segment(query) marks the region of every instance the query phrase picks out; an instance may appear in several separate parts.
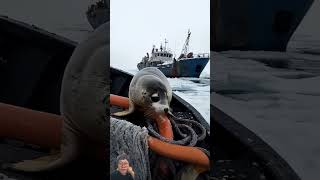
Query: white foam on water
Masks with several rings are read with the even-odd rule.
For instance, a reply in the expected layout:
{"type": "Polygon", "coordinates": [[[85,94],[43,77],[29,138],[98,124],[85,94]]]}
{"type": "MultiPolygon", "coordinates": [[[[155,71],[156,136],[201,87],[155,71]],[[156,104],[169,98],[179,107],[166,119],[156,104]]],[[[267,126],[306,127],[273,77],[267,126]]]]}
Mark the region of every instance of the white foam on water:
{"type": "Polygon", "coordinates": [[[170,84],[174,93],[186,101],[190,104],[203,116],[206,121],[210,124],[210,83],[211,82],[206,79],[200,78],[168,78],[170,84]]]}

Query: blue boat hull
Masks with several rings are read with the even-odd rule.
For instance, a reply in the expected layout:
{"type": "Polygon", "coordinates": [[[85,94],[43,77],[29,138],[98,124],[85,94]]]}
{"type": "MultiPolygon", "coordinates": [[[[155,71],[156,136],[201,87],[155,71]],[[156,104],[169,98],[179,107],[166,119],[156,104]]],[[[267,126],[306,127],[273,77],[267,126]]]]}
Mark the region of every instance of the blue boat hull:
{"type": "Polygon", "coordinates": [[[164,73],[165,76],[170,77],[196,77],[198,78],[203,70],[207,64],[209,60],[209,58],[186,58],[188,59],[184,59],[177,61],[174,63],[162,65],[163,64],[153,65],[147,65],[140,63],[138,65],[138,69],[140,70],[146,67],[157,67],[160,71],[164,73]]]}

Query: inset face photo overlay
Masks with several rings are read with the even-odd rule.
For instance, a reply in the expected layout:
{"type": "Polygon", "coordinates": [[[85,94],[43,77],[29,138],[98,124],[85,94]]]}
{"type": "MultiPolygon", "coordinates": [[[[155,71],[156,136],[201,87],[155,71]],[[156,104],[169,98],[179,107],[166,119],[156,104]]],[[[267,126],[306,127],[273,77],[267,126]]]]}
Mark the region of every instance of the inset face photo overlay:
{"type": "Polygon", "coordinates": [[[110,168],[111,178],[158,179],[208,179],[210,167],[210,50],[210,14],[210,0],[192,1],[159,1],[140,0],[136,1],[122,0],[111,0],[110,5],[110,28],[110,71],[111,75],[110,106],[110,168]],[[127,156],[120,161],[118,157],[123,155],[127,156]]]}

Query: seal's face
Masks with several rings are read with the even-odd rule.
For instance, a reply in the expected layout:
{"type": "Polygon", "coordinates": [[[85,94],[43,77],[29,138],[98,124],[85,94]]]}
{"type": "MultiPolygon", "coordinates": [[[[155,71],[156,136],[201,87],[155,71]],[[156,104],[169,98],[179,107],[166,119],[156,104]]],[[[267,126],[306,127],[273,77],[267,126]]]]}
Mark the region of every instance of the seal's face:
{"type": "Polygon", "coordinates": [[[166,88],[162,82],[160,80],[156,79],[151,79],[143,82],[144,85],[141,93],[142,93],[143,100],[145,109],[146,110],[145,114],[148,116],[156,114],[161,114],[168,113],[170,109],[169,105],[170,103],[168,100],[168,94],[166,88]]]}

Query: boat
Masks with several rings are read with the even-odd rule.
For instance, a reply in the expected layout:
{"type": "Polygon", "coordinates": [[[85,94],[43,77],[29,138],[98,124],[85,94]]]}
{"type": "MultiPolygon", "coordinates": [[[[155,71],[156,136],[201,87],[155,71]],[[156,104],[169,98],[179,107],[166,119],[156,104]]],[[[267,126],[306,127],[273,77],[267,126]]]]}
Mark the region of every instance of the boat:
{"type": "Polygon", "coordinates": [[[291,37],[301,22],[311,6],[315,0],[287,0],[279,1],[275,0],[263,1],[239,1],[217,0],[212,1],[210,12],[212,16],[211,21],[212,32],[211,33],[211,50],[215,51],[238,50],[252,50],[275,51],[285,51],[288,43],[291,37]]]}
{"type": "Polygon", "coordinates": [[[94,29],[98,28],[100,25],[110,20],[109,13],[110,15],[110,7],[108,2],[107,4],[107,0],[100,0],[93,4],[92,4],[89,6],[87,11],[86,12],[86,16],[88,21],[92,27],[94,29]]]}
{"type": "MultiPolygon", "coordinates": [[[[65,38],[43,30],[35,26],[23,23],[4,16],[0,16],[0,58],[1,56],[0,73],[1,86],[0,91],[0,102],[30,109],[49,113],[59,115],[59,100],[61,80],[65,67],[77,44],[65,38]]],[[[289,165],[268,145],[251,131],[246,128],[237,122],[222,111],[211,105],[211,130],[209,125],[201,115],[192,106],[174,93],[171,105],[174,111],[182,113],[184,116],[192,118],[202,124],[207,130],[207,137],[197,145],[210,150],[212,164],[210,173],[211,179],[222,179],[228,177],[235,179],[242,179],[255,180],[259,179],[274,180],[298,180],[299,178],[289,165]]],[[[99,179],[106,178],[106,172],[108,168],[104,162],[78,160],[58,171],[37,174],[16,172],[5,169],[0,165],[0,175],[4,174],[10,178],[27,180],[40,179],[99,179]]],[[[0,164],[17,161],[24,159],[30,159],[47,154],[49,150],[44,148],[8,138],[0,137],[0,164]]],[[[131,74],[125,72],[114,68],[110,68],[112,82],[110,93],[127,97],[129,84],[132,78],[131,74]]],[[[207,172],[200,179],[206,179],[207,172]]],[[[0,122],[2,117],[0,113],[0,122]]]]}
{"type": "Polygon", "coordinates": [[[209,53],[193,54],[192,52],[188,52],[189,50],[189,41],[191,33],[192,32],[188,31],[188,35],[182,50],[181,54],[178,59],[174,58],[172,52],[166,48],[167,41],[165,39],[165,47],[160,46],[160,50],[153,46],[150,58],[148,52],[146,57],[145,55],[142,59],[137,65],[138,69],[140,70],[146,67],[156,67],[168,77],[194,77],[198,78],[203,70],[207,64],[209,60],[209,53]]]}

